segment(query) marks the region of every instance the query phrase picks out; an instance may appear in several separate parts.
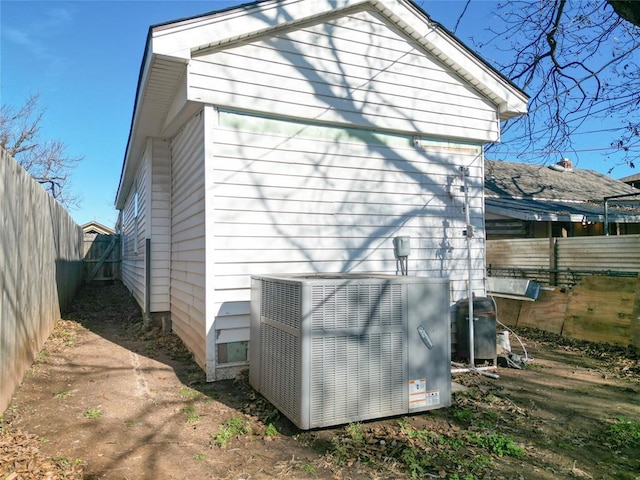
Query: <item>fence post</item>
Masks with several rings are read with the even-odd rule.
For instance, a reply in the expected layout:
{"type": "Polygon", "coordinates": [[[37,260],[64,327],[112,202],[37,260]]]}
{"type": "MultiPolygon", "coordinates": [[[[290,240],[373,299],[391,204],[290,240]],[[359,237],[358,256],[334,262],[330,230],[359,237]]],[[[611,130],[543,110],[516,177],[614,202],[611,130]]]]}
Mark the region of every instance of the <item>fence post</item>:
{"type": "Polygon", "coordinates": [[[557,286],[557,269],[558,265],[557,250],[557,238],[553,237],[550,237],[549,254],[549,282],[550,286],[557,286]]]}

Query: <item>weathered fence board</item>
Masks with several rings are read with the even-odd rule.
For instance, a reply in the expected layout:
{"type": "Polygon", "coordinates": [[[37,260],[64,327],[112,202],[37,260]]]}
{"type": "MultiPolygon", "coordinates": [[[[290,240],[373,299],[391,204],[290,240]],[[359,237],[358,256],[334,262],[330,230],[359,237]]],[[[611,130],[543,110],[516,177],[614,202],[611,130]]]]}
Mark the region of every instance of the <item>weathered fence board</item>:
{"type": "Polygon", "coordinates": [[[86,283],[93,281],[112,281],[119,278],[120,252],[119,235],[95,234],[84,234],[84,278],[86,283]]]}
{"type": "Polygon", "coordinates": [[[579,340],[640,347],[640,278],[626,277],[589,276],[582,279],[580,284],[569,290],[565,289],[543,290],[535,302],[496,298],[498,319],[508,318],[508,326],[531,327],[579,340]],[[521,304],[519,311],[514,302],[521,304]]]}
{"type": "Polygon", "coordinates": [[[572,338],[596,342],[601,342],[626,346],[631,342],[631,329],[638,278],[622,278],[593,276],[586,278],[572,290],[563,329],[563,334],[572,338]]]}
{"type": "Polygon", "coordinates": [[[17,387],[50,333],[62,310],[68,305],[82,280],[82,230],[73,221],[66,211],[23,169],[0,147],[0,396],[0,412],[4,411],[17,387]]]}
{"type": "Polygon", "coordinates": [[[548,291],[542,290],[535,302],[525,302],[522,307],[518,321],[518,327],[530,327],[558,334],[562,332],[564,322],[569,301],[569,297],[566,293],[559,291],[548,291]]]}

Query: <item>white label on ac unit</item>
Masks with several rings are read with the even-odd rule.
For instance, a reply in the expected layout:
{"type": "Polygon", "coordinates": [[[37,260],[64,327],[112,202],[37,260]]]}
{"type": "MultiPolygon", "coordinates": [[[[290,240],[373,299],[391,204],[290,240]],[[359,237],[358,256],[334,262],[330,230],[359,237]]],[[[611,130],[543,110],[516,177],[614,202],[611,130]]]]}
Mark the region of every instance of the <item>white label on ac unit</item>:
{"type": "Polygon", "coordinates": [[[439,405],[440,403],[440,392],[438,391],[428,391],[430,392],[426,392],[426,406],[430,406],[439,405]]]}
{"type": "Polygon", "coordinates": [[[424,377],[423,379],[411,380],[409,382],[409,409],[415,409],[413,408],[423,407],[428,405],[426,395],[426,380],[424,377]]]}

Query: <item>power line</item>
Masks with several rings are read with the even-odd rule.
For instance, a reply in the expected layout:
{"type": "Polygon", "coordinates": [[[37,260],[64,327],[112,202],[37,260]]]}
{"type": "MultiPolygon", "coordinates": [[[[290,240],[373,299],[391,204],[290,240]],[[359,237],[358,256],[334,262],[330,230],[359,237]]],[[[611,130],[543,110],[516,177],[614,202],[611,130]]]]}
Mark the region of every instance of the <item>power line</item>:
{"type": "MultiPolygon", "coordinates": [[[[622,150],[624,151],[640,149],[640,145],[636,145],[617,147],[608,147],[585,149],[570,149],[571,152],[579,153],[580,152],[604,151],[611,150],[622,150]]],[[[545,155],[558,154],[562,154],[566,151],[556,150],[548,150],[550,151],[546,151],[518,152],[507,152],[497,151],[493,153],[504,155],[545,155]]]]}

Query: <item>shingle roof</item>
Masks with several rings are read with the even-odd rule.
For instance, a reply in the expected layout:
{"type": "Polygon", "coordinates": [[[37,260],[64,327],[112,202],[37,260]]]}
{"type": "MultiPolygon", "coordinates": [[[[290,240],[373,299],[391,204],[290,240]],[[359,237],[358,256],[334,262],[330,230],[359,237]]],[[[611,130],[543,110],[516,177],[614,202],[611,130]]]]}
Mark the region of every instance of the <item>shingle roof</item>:
{"type": "Polygon", "coordinates": [[[100,222],[92,221],[82,225],[81,227],[84,233],[98,233],[110,235],[115,234],[114,230],[99,223],[100,222]]]}
{"type": "Polygon", "coordinates": [[[634,174],[618,179],[621,181],[629,184],[633,182],[637,182],[640,181],[640,173],[636,173],[638,174],[634,174]]]}
{"type": "Polygon", "coordinates": [[[489,197],[524,198],[533,198],[541,200],[580,201],[589,201],[602,202],[604,198],[614,195],[640,193],[640,191],[623,182],[616,180],[594,171],[574,168],[569,170],[559,171],[544,165],[534,165],[521,163],[486,160],[485,167],[485,194],[489,197]]]}
{"type": "Polygon", "coordinates": [[[501,161],[485,160],[485,208],[487,212],[524,220],[545,221],[567,221],[574,222],[589,221],[600,222],[604,221],[604,198],[617,195],[638,194],[638,197],[633,197],[611,200],[609,204],[609,213],[610,221],[620,223],[640,223],[640,210],[637,203],[640,199],[640,191],[623,182],[616,180],[594,171],[581,169],[555,169],[545,166],[501,161]]]}

